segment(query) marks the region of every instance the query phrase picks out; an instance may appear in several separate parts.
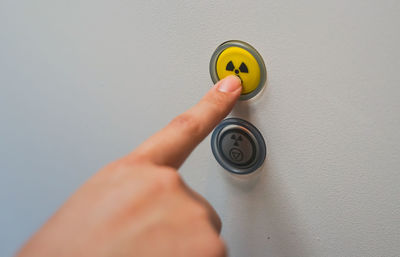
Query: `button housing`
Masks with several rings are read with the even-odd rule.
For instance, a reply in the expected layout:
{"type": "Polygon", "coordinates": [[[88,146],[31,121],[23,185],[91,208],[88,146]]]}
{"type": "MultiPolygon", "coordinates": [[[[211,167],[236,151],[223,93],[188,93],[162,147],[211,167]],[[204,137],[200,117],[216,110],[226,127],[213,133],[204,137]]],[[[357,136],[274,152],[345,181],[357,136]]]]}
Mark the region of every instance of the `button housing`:
{"type": "Polygon", "coordinates": [[[219,45],[212,55],[209,68],[212,81],[216,83],[221,79],[229,75],[237,75],[241,79],[243,88],[240,100],[247,100],[258,94],[265,86],[267,75],[265,64],[261,56],[254,47],[245,42],[237,40],[231,40],[219,45]]]}
{"type": "Polygon", "coordinates": [[[215,158],[221,166],[230,172],[237,174],[248,174],[253,172],[259,168],[264,162],[266,155],[266,149],[265,142],[260,132],[253,125],[246,121],[238,118],[229,118],[222,121],[214,130],[211,139],[211,147],[215,158]]]}

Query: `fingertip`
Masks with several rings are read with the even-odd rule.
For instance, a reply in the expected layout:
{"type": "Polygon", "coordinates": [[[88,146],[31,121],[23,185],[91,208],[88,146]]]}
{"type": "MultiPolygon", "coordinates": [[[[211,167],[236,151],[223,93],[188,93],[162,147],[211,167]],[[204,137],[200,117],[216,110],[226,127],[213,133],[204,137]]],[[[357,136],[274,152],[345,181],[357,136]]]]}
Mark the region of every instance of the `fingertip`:
{"type": "Polygon", "coordinates": [[[235,93],[241,89],[242,87],[241,80],[238,76],[232,75],[230,75],[221,80],[216,86],[218,91],[226,93],[235,93]]]}

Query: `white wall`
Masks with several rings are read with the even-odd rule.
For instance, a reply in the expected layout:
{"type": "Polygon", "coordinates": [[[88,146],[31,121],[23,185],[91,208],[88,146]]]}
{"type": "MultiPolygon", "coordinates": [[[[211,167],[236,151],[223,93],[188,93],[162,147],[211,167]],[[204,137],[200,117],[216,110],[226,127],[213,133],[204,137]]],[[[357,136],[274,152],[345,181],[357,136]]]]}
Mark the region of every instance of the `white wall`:
{"type": "Polygon", "coordinates": [[[208,70],[209,58],[217,45],[229,39],[239,39],[251,43],[265,57],[268,73],[268,88],[259,100],[236,105],[234,115],[250,121],[260,129],[266,139],[269,152],[266,163],[258,176],[243,181],[233,178],[220,168],[212,156],[208,138],[199,146],[180,171],[186,181],[214,204],[224,223],[223,233],[232,257],[287,256],[399,256],[400,248],[400,47],[400,4],[397,0],[279,1],[133,1],[73,0],[63,1],[45,0],[29,1],[1,0],[0,8],[0,256],[8,256],[55,211],[70,194],[100,167],[129,151],[179,113],[195,103],[212,85],[208,70]]]}

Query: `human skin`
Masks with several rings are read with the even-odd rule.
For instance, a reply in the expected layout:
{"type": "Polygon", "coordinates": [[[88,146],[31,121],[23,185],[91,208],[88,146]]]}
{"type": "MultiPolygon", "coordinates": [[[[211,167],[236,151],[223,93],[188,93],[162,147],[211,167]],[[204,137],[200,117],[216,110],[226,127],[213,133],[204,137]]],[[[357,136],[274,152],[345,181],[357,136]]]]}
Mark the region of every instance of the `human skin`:
{"type": "Polygon", "coordinates": [[[230,76],[216,83],[210,90],[195,106],[175,118],[164,128],[152,136],[131,153],[109,164],[99,171],[71,196],[67,201],[20,250],[16,257],[62,257],[66,256],[83,257],[154,257],[158,256],[169,257],[221,257],[227,255],[226,248],[219,234],[222,226],[221,221],[214,209],[205,199],[187,186],[181,178],[177,171],[191,152],[231,110],[241,93],[240,79],[235,76],[230,76]]]}

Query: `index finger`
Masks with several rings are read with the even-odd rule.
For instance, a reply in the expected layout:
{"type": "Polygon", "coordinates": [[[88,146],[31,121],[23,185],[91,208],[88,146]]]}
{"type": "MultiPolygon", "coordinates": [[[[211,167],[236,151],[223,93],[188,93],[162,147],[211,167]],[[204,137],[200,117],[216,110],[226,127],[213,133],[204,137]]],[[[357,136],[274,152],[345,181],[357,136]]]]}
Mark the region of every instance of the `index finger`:
{"type": "Polygon", "coordinates": [[[176,168],[180,166],[191,152],[212,130],[232,109],[235,103],[239,97],[242,89],[240,79],[236,76],[228,76],[214,85],[204,97],[194,106],[174,119],[165,127],[143,143],[132,153],[128,157],[144,161],[149,161],[155,164],[170,166],[176,168]]]}

